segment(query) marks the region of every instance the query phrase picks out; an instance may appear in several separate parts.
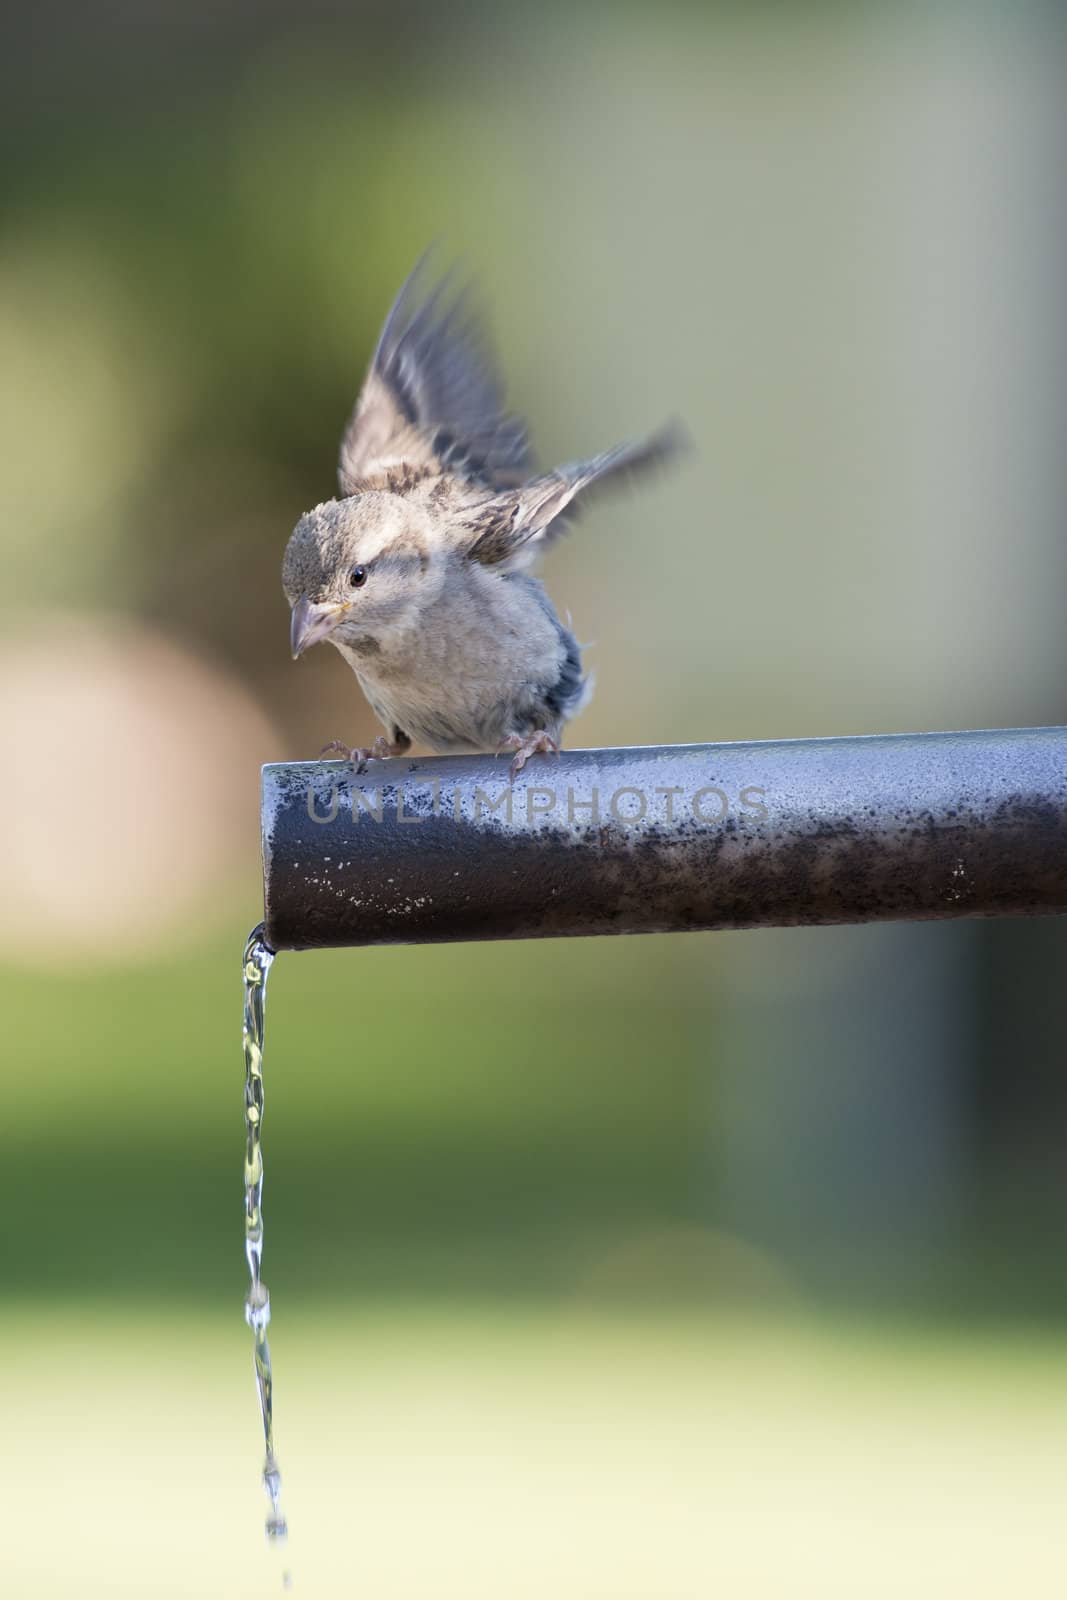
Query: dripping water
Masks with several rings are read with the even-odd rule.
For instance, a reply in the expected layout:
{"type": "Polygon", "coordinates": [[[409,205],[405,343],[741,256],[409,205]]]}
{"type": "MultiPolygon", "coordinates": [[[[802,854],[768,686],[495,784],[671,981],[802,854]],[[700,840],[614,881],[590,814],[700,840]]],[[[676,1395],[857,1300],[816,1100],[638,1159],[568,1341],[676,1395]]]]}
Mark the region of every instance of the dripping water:
{"type": "MultiPolygon", "coordinates": [[[[249,934],[244,953],[244,1014],[243,1041],[245,1072],[245,1114],[246,1144],[244,1169],[245,1249],[249,1275],[249,1288],[245,1303],[245,1319],[252,1331],[255,1376],[261,1411],[265,1450],[262,1479],[269,1503],[266,1525],[267,1540],[276,1545],[287,1538],[287,1524],[280,1506],[281,1479],[274,1447],[272,1366],[267,1331],[270,1320],[270,1295],[260,1275],[263,1247],[263,1215],[262,1211],[263,1161],[261,1144],[264,1098],[262,1073],[266,984],[275,953],[266,942],[262,923],[249,934]]],[[[283,1577],[288,1587],[288,1572],[283,1577]]]]}

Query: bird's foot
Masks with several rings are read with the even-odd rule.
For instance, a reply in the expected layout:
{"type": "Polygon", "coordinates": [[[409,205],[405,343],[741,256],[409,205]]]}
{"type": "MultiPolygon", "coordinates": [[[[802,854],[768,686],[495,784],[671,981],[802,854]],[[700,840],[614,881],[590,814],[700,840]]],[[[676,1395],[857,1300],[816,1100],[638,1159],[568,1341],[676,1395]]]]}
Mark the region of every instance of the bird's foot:
{"type": "Polygon", "coordinates": [[[357,775],[363,773],[371,759],[383,759],[402,754],[406,746],[390,743],[384,736],[379,735],[371,747],[350,747],[342,741],[334,740],[325,745],[320,752],[320,759],[331,753],[338,753],[345,759],[351,761],[354,771],[357,775]]]}
{"type": "Polygon", "coordinates": [[[513,783],[516,776],[521,772],[530,756],[539,753],[555,753],[559,758],[560,752],[559,746],[545,730],[538,730],[525,736],[513,733],[505,737],[501,743],[500,750],[511,749],[516,751],[509,770],[509,780],[513,783]]]}

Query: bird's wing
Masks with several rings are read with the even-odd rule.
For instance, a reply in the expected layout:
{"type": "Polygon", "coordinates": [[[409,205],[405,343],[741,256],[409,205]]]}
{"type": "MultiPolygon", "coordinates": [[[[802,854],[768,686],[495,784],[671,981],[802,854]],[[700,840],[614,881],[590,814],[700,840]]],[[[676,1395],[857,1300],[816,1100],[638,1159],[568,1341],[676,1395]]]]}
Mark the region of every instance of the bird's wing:
{"type": "Polygon", "coordinates": [[[495,494],[478,505],[466,520],[474,539],[467,549],[470,558],[487,565],[523,566],[542,548],[564,530],[568,516],[576,509],[575,500],[610,479],[617,481],[664,463],[679,452],[687,442],[685,430],[674,421],[646,440],[619,445],[586,461],[572,463],[535,478],[520,487],[495,494]]]}
{"type": "Polygon", "coordinates": [[[490,490],[521,483],[530,470],[526,430],[522,420],[506,413],[487,338],[468,289],[453,292],[447,277],[426,294],[421,289],[423,262],[419,263],[401,290],[385,322],[371,366],[340,446],[339,481],[343,495],[351,494],[376,475],[402,466],[433,474],[446,472],[490,490]]]}

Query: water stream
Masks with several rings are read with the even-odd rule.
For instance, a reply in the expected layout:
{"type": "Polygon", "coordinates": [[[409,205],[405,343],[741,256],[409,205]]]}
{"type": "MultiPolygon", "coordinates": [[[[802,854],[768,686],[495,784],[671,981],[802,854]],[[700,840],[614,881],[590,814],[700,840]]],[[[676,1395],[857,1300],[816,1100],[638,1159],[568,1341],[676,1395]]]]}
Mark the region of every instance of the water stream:
{"type": "MultiPolygon", "coordinates": [[[[274,1545],[287,1539],[287,1524],[280,1506],[281,1479],[275,1452],[273,1424],[273,1379],[267,1331],[271,1316],[269,1293],[261,1277],[263,1245],[263,1161],[261,1139],[264,1106],[263,1067],[264,1021],[267,979],[275,954],[265,942],[262,923],[249,934],[244,953],[244,1011],[245,1113],[246,1143],[244,1173],[245,1222],[245,1251],[249,1275],[249,1288],[245,1303],[245,1318],[253,1334],[254,1370],[262,1418],[265,1452],[262,1480],[269,1502],[266,1524],[267,1539],[274,1545]]],[[[282,1575],[288,1587],[289,1574],[282,1575]]]]}

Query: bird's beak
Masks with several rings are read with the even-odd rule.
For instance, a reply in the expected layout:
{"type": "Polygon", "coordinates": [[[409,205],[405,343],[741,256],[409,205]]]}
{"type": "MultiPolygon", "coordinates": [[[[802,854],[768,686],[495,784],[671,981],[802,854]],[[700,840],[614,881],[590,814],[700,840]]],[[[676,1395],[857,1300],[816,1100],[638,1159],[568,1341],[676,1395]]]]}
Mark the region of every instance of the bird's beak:
{"type": "Polygon", "coordinates": [[[301,596],[291,611],[291,647],[293,659],[297,658],[307,649],[326,638],[343,618],[347,607],[313,603],[305,596],[301,596]]]}

